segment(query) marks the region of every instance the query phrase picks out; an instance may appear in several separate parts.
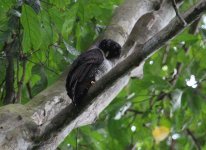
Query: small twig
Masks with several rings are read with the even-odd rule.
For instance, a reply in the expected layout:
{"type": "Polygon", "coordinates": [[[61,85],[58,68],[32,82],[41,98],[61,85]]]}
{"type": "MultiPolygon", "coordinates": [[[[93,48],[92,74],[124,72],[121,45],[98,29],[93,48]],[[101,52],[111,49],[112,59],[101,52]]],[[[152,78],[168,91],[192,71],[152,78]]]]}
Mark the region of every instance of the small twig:
{"type": "Polygon", "coordinates": [[[52,69],[48,67],[42,63],[39,64],[39,63],[34,62],[31,60],[27,58],[26,58],[28,61],[36,65],[42,65],[43,67],[51,72],[57,74],[55,75],[59,75],[59,73],[58,73],[52,69]]]}
{"type": "Polygon", "coordinates": [[[0,100],[3,101],[4,95],[4,91],[6,90],[3,89],[0,100]]]}
{"type": "Polygon", "coordinates": [[[141,103],[146,101],[150,101],[150,99],[154,96],[156,95],[153,95],[153,96],[146,98],[135,102],[131,102],[135,104],[137,103],[141,103]]]}
{"type": "Polygon", "coordinates": [[[193,24],[191,24],[189,31],[189,33],[196,35],[198,32],[199,23],[200,23],[202,17],[200,17],[200,18],[196,20],[193,24]]]}
{"type": "Polygon", "coordinates": [[[89,149],[89,146],[85,144],[79,144],[79,147],[81,147],[85,149],[89,149]]]}
{"type": "Polygon", "coordinates": [[[27,58],[31,56],[35,53],[41,50],[42,49],[38,49],[34,51],[32,51],[28,56],[27,54],[27,58]]]}
{"type": "MultiPolygon", "coordinates": [[[[149,106],[149,110],[152,110],[152,108],[154,104],[154,98],[159,95],[155,95],[157,96],[150,97],[149,106]]],[[[152,94],[154,94],[154,91],[152,91],[152,94]]]]}
{"type": "MultiPolygon", "coordinates": [[[[137,144],[132,144],[132,141],[131,144],[124,150],[136,150],[137,144]]],[[[132,138],[131,141],[133,140],[132,138]]]]}
{"type": "Polygon", "coordinates": [[[177,61],[176,67],[176,71],[177,71],[175,75],[169,80],[169,83],[173,86],[175,86],[180,74],[182,70],[183,64],[178,62],[177,61]]]}
{"type": "Polygon", "coordinates": [[[127,128],[130,128],[133,123],[135,122],[137,115],[132,115],[133,119],[132,117],[132,120],[128,123],[127,128]]]}
{"type": "Polygon", "coordinates": [[[136,110],[134,109],[128,109],[127,112],[131,112],[135,114],[136,115],[141,115],[145,113],[146,112],[136,110]]]}
{"type": "Polygon", "coordinates": [[[0,87],[1,88],[5,82],[5,79],[1,82],[0,87]]]}
{"type": "MultiPolygon", "coordinates": [[[[22,88],[25,76],[26,72],[26,59],[25,58],[21,58],[23,59],[22,63],[23,62],[22,66],[23,64],[22,68],[23,72],[22,73],[21,79],[22,80],[18,81],[17,85],[18,83],[18,88],[17,92],[16,101],[17,103],[21,102],[21,100],[22,88]]],[[[24,55],[23,57],[25,57],[24,55]]]]}
{"type": "Polygon", "coordinates": [[[33,98],[32,94],[31,90],[32,92],[30,82],[27,82],[26,85],[29,97],[31,100],[33,98]]]}
{"type": "Polygon", "coordinates": [[[76,131],[76,150],[78,150],[78,142],[79,132],[79,128],[77,128],[76,131]]]}
{"type": "Polygon", "coordinates": [[[47,50],[47,51],[45,63],[47,62],[48,67],[50,63],[49,64],[50,54],[50,49],[47,50]]]}
{"type": "Polygon", "coordinates": [[[17,68],[16,71],[16,78],[17,84],[18,86],[19,78],[19,67],[20,63],[19,65],[19,59],[17,57],[16,68],[17,68]]]}
{"type": "Polygon", "coordinates": [[[201,147],[198,141],[192,132],[188,129],[186,129],[187,134],[191,137],[197,149],[197,150],[201,150],[201,147]]]}
{"type": "Polygon", "coordinates": [[[182,16],[181,16],[177,7],[177,5],[175,0],[172,0],[172,3],[177,16],[179,19],[183,24],[185,27],[187,24],[187,23],[182,16]]]}
{"type": "Polygon", "coordinates": [[[168,56],[170,48],[170,44],[167,44],[165,49],[165,53],[164,53],[162,61],[162,65],[165,65],[167,61],[168,56]]]}
{"type": "Polygon", "coordinates": [[[176,140],[172,139],[170,147],[170,150],[175,150],[175,146],[176,140]]]}
{"type": "Polygon", "coordinates": [[[5,87],[4,89],[5,78],[0,85],[0,90],[2,90],[1,94],[1,98],[0,99],[2,101],[4,97],[4,95],[5,87]]]}

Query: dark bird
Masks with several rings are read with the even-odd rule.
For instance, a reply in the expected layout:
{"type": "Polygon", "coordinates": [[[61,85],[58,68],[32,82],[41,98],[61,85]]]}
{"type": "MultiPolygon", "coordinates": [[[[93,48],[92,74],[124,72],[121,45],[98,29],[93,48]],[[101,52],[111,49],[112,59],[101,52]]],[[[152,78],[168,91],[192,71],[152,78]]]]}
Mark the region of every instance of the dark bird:
{"type": "Polygon", "coordinates": [[[110,39],[104,39],[96,47],[85,52],[78,56],[77,58],[72,64],[66,80],[66,88],[68,96],[72,99],[73,104],[77,105],[81,104],[81,100],[85,97],[88,92],[89,88],[100,78],[107,72],[111,69],[114,63],[114,60],[120,57],[121,50],[121,46],[116,42],[110,39]]]}

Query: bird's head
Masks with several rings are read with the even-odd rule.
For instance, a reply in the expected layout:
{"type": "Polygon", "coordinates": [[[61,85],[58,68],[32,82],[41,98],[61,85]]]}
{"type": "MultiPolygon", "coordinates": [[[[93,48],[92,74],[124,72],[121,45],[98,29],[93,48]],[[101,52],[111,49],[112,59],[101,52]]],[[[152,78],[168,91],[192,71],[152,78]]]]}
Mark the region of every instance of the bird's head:
{"type": "Polygon", "coordinates": [[[112,59],[119,58],[120,56],[121,50],[121,46],[116,42],[110,39],[105,39],[100,42],[98,47],[104,52],[106,58],[108,59],[112,59]]]}

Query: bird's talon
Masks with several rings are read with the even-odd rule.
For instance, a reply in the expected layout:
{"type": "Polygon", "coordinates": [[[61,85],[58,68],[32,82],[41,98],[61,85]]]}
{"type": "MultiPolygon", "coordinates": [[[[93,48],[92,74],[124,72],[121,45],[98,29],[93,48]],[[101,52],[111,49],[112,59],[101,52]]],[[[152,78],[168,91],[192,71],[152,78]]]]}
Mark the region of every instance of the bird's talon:
{"type": "Polygon", "coordinates": [[[94,85],[95,83],[95,81],[91,81],[91,84],[94,85]]]}

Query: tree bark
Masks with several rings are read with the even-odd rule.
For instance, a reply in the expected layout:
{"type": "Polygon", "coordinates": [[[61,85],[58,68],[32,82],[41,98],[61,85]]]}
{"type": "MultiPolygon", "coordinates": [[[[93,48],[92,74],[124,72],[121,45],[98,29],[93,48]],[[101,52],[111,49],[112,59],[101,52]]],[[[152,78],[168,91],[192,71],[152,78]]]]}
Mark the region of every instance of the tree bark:
{"type": "Polygon", "coordinates": [[[5,84],[6,93],[4,99],[3,103],[6,104],[14,103],[15,99],[14,81],[14,60],[13,47],[12,47],[15,40],[13,42],[9,43],[5,43],[4,48],[5,54],[6,52],[7,65],[6,69],[5,84]]]}
{"type": "MultiPolygon", "coordinates": [[[[177,18],[171,21],[175,16],[175,11],[170,0],[128,0],[118,8],[110,24],[101,38],[111,38],[119,43],[124,47],[122,48],[123,56],[119,63],[107,74],[90,89],[87,99],[82,107],[78,111],[71,105],[71,101],[66,94],[65,87],[65,80],[68,70],[65,71],[57,82],[36,96],[27,105],[13,104],[0,108],[0,149],[51,149],[55,149],[74,128],[93,123],[101,111],[104,110],[115,97],[127,84],[132,74],[135,76],[142,74],[143,65],[138,68],[137,66],[143,63],[147,57],[148,57],[166,42],[172,38],[185,28],[177,18]],[[136,67],[135,73],[131,73],[132,69],[135,69],[136,67]]],[[[201,0],[192,8],[183,15],[183,17],[188,24],[197,19],[202,12],[206,9],[206,0],[201,0]]]]}

